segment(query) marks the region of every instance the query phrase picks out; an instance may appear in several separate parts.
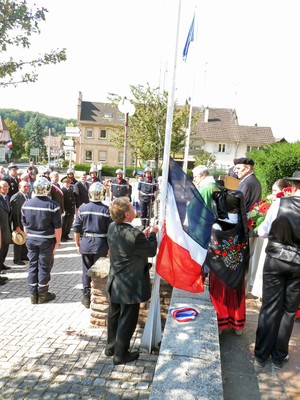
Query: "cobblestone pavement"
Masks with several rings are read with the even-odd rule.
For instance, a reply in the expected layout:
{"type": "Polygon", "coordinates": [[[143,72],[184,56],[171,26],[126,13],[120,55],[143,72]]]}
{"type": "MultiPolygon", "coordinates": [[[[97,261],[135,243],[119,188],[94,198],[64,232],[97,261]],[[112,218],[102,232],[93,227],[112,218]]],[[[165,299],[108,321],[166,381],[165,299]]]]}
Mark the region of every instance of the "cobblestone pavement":
{"type": "MultiPolygon", "coordinates": [[[[53,302],[41,305],[34,305],[30,303],[27,285],[27,266],[17,266],[12,263],[12,245],[5,264],[13,267],[6,275],[9,279],[8,283],[0,287],[0,399],[106,399],[110,400],[127,399],[148,399],[150,391],[157,359],[157,355],[141,353],[139,360],[126,365],[114,366],[111,359],[104,356],[104,348],[106,340],[106,329],[91,327],[89,320],[89,310],[81,305],[81,272],[80,257],[76,250],[74,241],[62,243],[56,253],[50,288],[57,296],[53,302]]],[[[268,366],[260,371],[255,371],[253,367],[253,351],[260,301],[248,297],[247,304],[247,324],[243,335],[238,337],[232,332],[224,332],[220,337],[220,343],[224,396],[224,400],[275,400],[300,400],[300,319],[296,321],[290,345],[290,360],[282,370],[275,371],[268,366]]],[[[135,334],[133,342],[133,349],[139,348],[142,332],[138,329],[135,334]]]]}
{"type": "MultiPolygon", "coordinates": [[[[0,287],[0,399],[137,399],[148,399],[157,359],[157,355],[141,354],[138,361],[126,365],[114,366],[112,360],[104,355],[104,348],[106,340],[106,328],[92,327],[89,322],[89,310],[81,305],[81,270],[80,257],[76,250],[74,241],[62,243],[56,253],[49,290],[56,293],[56,300],[42,305],[31,305],[27,285],[27,266],[15,266],[12,260],[12,244],[6,262],[12,268],[6,275],[9,279],[8,283],[0,287]]],[[[134,337],[133,348],[138,349],[142,331],[137,330],[134,337]]]]}

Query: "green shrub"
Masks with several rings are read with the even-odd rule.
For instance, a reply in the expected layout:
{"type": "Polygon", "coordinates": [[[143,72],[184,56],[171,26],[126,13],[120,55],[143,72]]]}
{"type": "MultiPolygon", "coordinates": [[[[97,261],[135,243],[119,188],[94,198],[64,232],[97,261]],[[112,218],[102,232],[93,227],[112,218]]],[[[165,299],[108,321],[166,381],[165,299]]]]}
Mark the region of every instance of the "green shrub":
{"type": "Polygon", "coordinates": [[[253,159],[255,163],[254,171],[262,186],[262,196],[264,197],[271,193],[273,183],[278,179],[286,177],[291,177],[294,171],[300,170],[300,141],[295,143],[278,143],[271,145],[259,150],[248,152],[247,155],[253,159]]]}

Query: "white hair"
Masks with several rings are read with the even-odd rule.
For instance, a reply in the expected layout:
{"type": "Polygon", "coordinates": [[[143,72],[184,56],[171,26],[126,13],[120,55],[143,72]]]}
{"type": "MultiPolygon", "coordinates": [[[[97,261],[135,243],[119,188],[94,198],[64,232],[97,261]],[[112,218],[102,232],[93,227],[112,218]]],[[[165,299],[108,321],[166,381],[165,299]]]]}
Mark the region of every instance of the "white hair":
{"type": "Polygon", "coordinates": [[[195,177],[202,174],[203,173],[209,174],[208,173],[208,168],[206,166],[202,165],[200,165],[196,166],[193,170],[192,169],[193,177],[195,177]]]}

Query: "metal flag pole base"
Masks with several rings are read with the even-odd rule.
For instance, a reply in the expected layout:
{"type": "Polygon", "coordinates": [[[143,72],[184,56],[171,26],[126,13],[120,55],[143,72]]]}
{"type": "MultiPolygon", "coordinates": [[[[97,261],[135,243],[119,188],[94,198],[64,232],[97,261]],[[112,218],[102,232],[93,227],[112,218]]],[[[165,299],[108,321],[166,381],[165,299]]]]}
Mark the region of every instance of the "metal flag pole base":
{"type": "Polygon", "coordinates": [[[145,349],[150,354],[152,350],[159,349],[160,344],[162,336],[161,327],[160,300],[160,277],[155,273],[152,291],[150,306],[148,311],[148,315],[145,326],[143,334],[141,341],[141,348],[145,349]]]}

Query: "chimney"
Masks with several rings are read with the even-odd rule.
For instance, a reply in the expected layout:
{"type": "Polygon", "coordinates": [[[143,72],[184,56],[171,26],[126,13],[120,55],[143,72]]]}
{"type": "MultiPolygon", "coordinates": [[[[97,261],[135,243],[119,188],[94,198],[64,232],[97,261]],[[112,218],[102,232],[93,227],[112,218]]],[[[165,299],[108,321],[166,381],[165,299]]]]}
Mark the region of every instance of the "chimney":
{"type": "Polygon", "coordinates": [[[81,113],[82,96],[82,92],[80,91],[79,91],[78,101],[77,108],[77,124],[79,127],[79,124],[81,113]]]}
{"type": "Polygon", "coordinates": [[[207,123],[208,122],[209,114],[209,109],[207,106],[204,111],[204,122],[207,123]]]}

